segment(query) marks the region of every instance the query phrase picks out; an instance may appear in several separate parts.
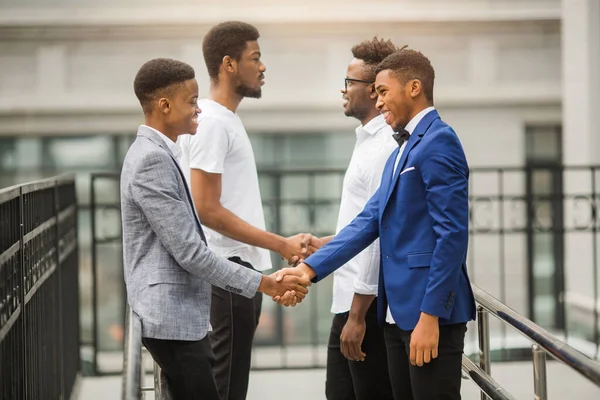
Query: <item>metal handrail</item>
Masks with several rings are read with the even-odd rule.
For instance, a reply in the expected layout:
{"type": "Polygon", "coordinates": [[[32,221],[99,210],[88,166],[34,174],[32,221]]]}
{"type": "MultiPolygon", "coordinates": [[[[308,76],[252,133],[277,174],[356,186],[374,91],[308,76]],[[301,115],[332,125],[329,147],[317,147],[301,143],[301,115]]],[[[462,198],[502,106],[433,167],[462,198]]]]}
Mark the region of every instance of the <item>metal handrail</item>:
{"type": "Polygon", "coordinates": [[[127,304],[126,313],[125,334],[123,358],[123,368],[122,391],[121,400],[137,400],[142,399],[142,392],[154,391],[156,400],[171,400],[170,390],[164,376],[161,371],[160,367],[154,362],[154,387],[143,387],[142,384],[144,371],[142,365],[142,325],[139,317],[127,304]]]}
{"type": "Polygon", "coordinates": [[[594,361],[589,358],[574,348],[560,340],[543,328],[528,319],[524,317],[483,290],[473,285],[473,289],[476,301],[481,306],[489,313],[502,321],[518,330],[553,357],[580,373],[596,385],[600,386],[600,363],[594,361]]]}
{"type": "Polygon", "coordinates": [[[477,307],[477,316],[479,347],[479,369],[463,354],[463,369],[480,388],[482,400],[490,399],[497,400],[510,399],[501,386],[496,386],[490,375],[489,323],[488,318],[490,314],[519,331],[534,343],[532,347],[534,386],[534,395],[537,400],[547,400],[546,363],[546,353],[578,372],[600,388],[600,363],[594,361],[589,358],[569,345],[563,342],[546,330],[518,313],[485,291],[472,284],[473,291],[477,307]]]}
{"type": "Polygon", "coordinates": [[[516,400],[513,396],[506,392],[506,390],[492,378],[489,374],[485,372],[474,363],[465,355],[463,355],[462,362],[462,369],[467,375],[481,390],[486,395],[493,400],[516,400]]]}
{"type": "Polygon", "coordinates": [[[126,316],[125,336],[124,347],[122,394],[122,400],[140,400],[142,389],[141,387],[142,371],[141,361],[142,331],[141,322],[139,318],[128,305],[127,307],[126,316]]]}

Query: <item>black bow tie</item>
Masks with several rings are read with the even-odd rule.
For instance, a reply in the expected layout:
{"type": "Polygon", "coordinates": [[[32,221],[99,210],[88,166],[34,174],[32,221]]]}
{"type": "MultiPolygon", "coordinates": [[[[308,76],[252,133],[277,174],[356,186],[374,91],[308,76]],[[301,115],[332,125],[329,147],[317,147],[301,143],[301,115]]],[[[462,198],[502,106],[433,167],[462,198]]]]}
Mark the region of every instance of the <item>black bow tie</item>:
{"type": "Polygon", "coordinates": [[[410,135],[405,129],[399,128],[401,129],[399,132],[395,133],[392,135],[393,137],[397,142],[400,147],[404,144],[405,141],[408,141],[410,135]]]}

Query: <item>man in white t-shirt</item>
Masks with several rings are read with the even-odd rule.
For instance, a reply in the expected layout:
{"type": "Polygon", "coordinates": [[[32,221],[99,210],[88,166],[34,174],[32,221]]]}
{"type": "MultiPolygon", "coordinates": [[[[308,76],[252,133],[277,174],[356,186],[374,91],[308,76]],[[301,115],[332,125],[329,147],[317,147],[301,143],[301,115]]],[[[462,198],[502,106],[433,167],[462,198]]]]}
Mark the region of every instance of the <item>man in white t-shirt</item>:
{"type": "MultiPolygon", "coordinates": [[[[203,53],[211,81],[209,98],[198,101],[200,110],[198,134],[182,136],[178,142],[182,150],[182,168],[190,185],[196,209],[205,231],[209,247],[219,255],[239,264],[261,271],[272,268],[269,249],[287,259],[298,256],[304,259],[309,252],[307,248],[312,236],[305,233],[286,238],[266,231],[254,154],[246,131],[236,111],[243,97],[260,98],[265,69],[258,44],[259,32],[254,26],[241,22],[226,22],[215,26],[204,36],[203,53]]],[[[222,400],[242,400],[246,398],[251,360],[251,347],[261,310],[262,296],[258,295],[253,299],[248,299],[217,287],[213,287],[211,314],[212,331],[210,337],[215,357],[215,378],[222,400]]]]}

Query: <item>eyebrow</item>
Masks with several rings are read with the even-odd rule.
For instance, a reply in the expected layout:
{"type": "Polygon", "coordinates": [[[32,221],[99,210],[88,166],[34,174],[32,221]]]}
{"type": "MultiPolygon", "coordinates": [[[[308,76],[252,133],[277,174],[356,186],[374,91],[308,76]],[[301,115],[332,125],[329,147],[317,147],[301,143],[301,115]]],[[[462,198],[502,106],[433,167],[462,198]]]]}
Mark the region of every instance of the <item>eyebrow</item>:
{"type": "Polygon", "coordinates": [[[260,57],[262,56],[261,52],[257,50],[254,51],[249,54],[252,56],[256,54],[260,57]]]}
{"type": "Polygon", "coordinates": [[[386,86],[385,84],[381,84],[377,86],[376,86],[375,90],[378,91],[380,90],[382,86],[386,86]]]}

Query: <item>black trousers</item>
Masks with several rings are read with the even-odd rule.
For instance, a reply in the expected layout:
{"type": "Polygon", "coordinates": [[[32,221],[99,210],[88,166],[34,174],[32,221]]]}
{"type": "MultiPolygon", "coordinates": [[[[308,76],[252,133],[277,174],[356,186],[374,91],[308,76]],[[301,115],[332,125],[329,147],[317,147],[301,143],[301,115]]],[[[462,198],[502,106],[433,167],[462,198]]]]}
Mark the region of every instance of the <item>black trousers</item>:
{"type": "Polygon", "coordinates": [[[148,338],[142,338],[143,343],[161,369],[169,385],[173,400],[188,400],[192,399],[215,400],[221,400],[217,388],[213,373],[214,355],[207,337],[199,341],[187,341],[167,340],[148,338]]]}
{"type": "MultiPolygon", "coordinates": [[[[251,354],[253,339],[260,317],[262,302],[262,293],[258,293],[252,300],[217,287],[213,286],[211,313],[211,323],[213,331],[208,334],[216,358],[214,371],[218,390],[222,400],[246,400],[251,362],[251,354]]],[[[228,259],[248,268],[253,268],[251,264],[243,261],[238,257],[233,257],[228,259]]]]}
{"type": "Polygon", "coordinates": [[[395,400],[460,400],[462,358],[465,334],[467,329],[465,323],[441,326],[439,333],[438,357],[420,367],[411,365],[409,360],[410,348],[410,335],[412,331],[403,331],[397,325],[385,324],[384,333],[388,354],[388,360],[393,392],[395,400]]]}
{"type": "Polygon", "coordinates": [[[377,321],[377,304],[374,300],[366,315],[366,331],[362,346],[363,352],[367,355],[364,361],[351,361],[345,358],[341,352],[340,341],[340,336],[348,318],[349,312],[337,314],[333,317],[328,347],[326,378],[326,399],[331,400],[393,400],[392,389],[389,375],[386,349],[383,332],[377,321]]]}

